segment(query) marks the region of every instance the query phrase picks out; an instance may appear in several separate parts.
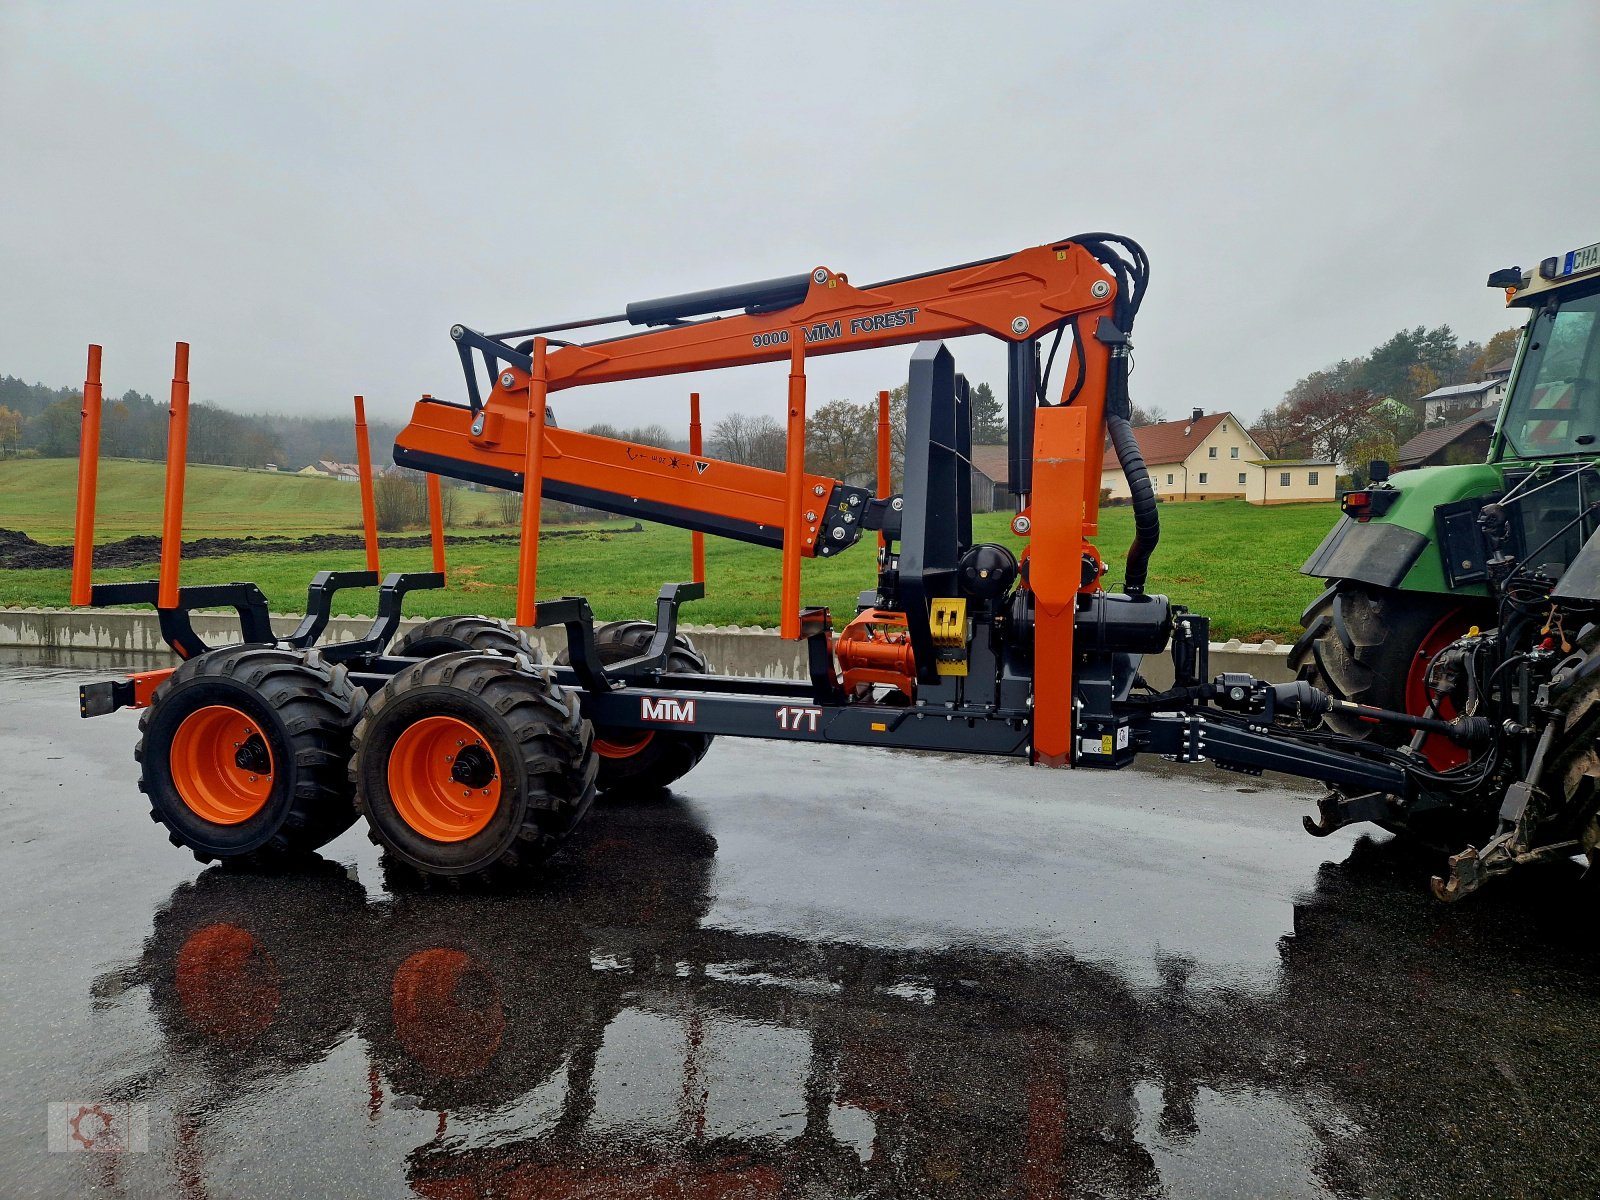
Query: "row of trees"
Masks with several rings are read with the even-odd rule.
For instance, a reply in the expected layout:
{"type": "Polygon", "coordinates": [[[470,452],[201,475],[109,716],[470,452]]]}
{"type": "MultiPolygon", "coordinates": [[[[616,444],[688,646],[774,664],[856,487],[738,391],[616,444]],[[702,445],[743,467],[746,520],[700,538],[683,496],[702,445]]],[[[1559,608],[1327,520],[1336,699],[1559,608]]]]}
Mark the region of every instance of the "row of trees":
{"type": "MultiPolygon", "coordinates": [[[[190,405],[189,460],[206,464],[260,467],[272,463],[295,470],[322,459],[348,461],[354,457],[353,429],[349,416],[309,417],[237,413],[202,401],[190,405]]],[[[30,451],[42,457],[73,457],[78,453],[83,393],[73,388],[53,389],[6,375],[0,378],[0,456],[30,451]]],[[[132,389],[103,404],[100,450],[105,456],[164,460],[168,429],[168,405],[132,389]]],[[[369,422],[373,445],[389,445],[399,427],[386,421],[369,422]]]]}
{"type": "Polygon", "coordinates": [[[1372,459],[1394,460],[1400,446],[1424,427],[1417,400],[1440,387],[1474,381],[1514,352],[1520,329],[1500,331],[1485,343],[1460,340],[1447,324],[1431,329],[1422,326],[1401,331],[1365,355],[1336,363],[1298,379],[1279,403],[1265,412],[1250,431],[1270,458],[1317,457],[1357,467],[1372,459]]]}

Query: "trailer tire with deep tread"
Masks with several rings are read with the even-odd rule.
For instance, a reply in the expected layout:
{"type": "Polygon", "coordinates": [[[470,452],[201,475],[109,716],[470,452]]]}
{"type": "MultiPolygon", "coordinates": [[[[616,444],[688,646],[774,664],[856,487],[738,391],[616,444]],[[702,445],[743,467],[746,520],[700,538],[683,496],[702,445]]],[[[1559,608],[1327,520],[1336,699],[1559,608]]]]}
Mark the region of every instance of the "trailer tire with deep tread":
{"type": "Polygon", "coordinates": [[[540,652],[521,630],[504,622],[472,614],[431,618],[403,635],[388,652],[393,657],[428,658],[448,653],[465,650],[501,653],[512,656],[523,653],[536,662],[542,661],[540,652]]]}
{"type": "Polygon", "coordinates": [[[527,657],[460,651],[426,659],[399,672],[369,700],[353,735],[350,777],[355,786],[357,807],[368,820],[371,839],[395,859],[426,877],[488,885],[513,882],[550,856],[588,811],[595,795],[596,757],[592,748],[592,727],[582,715],[578,695],[546,678],[527,657]]]}
{"type": "MultiPolygon", "coordinates": [[[[692,770],[706,754],[714,738],[709,734],[660,730],[614,729],[596,726],[595,742],[599,763],[598,789],[603,793],[648,793],[663,790],[692,770]]],[[[632,620],[605,624],[595,630],[595,644],[602,663],[608,665],[646,654],[656,626],[650,621],[632,620]]],[[[710,668],[686,635],[676,634],[666,669],[673,673],[707,674],[710,668]]],[[[570,661],[565,649],[555,659],[563,666],[570,661]]]]}
{"type": "Polygon", "coordinates": [[[164,825],[173,844],[190,848],[200,862],[222,859],[263,867],[316,850],[350,827],[356,816],[347,774],[350,732],[364,699],[341,666],[325,663],[319,654],[250,644],[215,649],[184,662],[155,692],[141,719],[135,758],[140,764],[140,787],[151,804],[151,819],[164,825]]]}

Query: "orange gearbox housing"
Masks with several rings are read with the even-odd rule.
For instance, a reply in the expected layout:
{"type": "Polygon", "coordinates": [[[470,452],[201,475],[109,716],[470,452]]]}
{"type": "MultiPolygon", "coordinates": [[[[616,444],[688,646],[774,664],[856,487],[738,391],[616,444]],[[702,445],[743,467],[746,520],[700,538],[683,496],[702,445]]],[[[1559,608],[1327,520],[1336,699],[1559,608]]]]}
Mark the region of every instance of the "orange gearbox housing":
{"type": "Polygon", "coordinates": [[[858,614],[836,639],[834,649],[841,669],[843,688],[849,696],[875,685],[886,685],[900,691],[909,702],[915,694],[916,666],[906,615],[902,612],[870,608],[858,614]]]}

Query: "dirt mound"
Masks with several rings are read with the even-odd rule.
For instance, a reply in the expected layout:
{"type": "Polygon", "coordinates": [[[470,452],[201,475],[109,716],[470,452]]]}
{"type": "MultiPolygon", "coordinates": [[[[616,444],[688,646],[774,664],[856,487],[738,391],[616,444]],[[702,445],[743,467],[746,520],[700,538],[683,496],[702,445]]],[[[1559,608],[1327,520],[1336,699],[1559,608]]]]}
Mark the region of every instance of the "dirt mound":
{"type": "MultiPolygon", "coordinates": [[[[262,554],[353,551],[364,549],[364,538],[355,534],[320,534],[297,538],[276,537],[200,538],[183,542],[183,557],[187,559],[244,554],[262,554]]],[[[73,545],[44,545],[20,531],[0,528],[0,569],[64,569],[72,565],[73,545]]],[[[126,567],[157,563],[160,556],[161,538],[151,535],[137,535],[95,546],[94,564],[97,568],[126,567]]],[[[643,526],[636,521],[630,528],[606,530],[575,528],[542,531],[541,539],[643,532],[643,526]]],[[[519,539],[517,534],[505,533],[478,536],[446,535],[446,545],[515,544],[519,539]]],[[[430,546],[429,537],[421,536],[386,536],[380,539],[384,549],[412,549],[430,546]]]]}

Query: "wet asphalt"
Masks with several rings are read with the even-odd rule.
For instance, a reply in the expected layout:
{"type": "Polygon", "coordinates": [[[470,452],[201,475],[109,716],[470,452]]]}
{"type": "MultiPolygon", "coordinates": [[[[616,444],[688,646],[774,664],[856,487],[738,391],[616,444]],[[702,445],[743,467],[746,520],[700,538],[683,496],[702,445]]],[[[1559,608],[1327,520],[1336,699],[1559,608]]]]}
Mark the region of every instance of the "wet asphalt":
{"type": "Polygon", "coordinates": [[[1011,762],[724,739],[670,797],[598,807],[541,884],[513,897],[435,896],[394,888],[359,826],[329,846],[317,870],[272,878],[201,867],[165,841],[135,787],[136,716],[78,719],[76,683],[117,673],[119,664],[26,665],[0,665],[0,839],[5,920],[0,925],[0,1195],[437,1197],[1053,1197],[1592,1196],[1600,1193],[1600,961],[1594,902],[1565,864],[1444,908],[1427,895],[1431,860],[1351,830],[1317,841],[1299,830],[1311,793],[1301,785],[1157,763],[1114,775],[1039,771],[1011,762]],[[147,1152],[48,1152],[47,1103],[147,1105],[147,1152]]]}

